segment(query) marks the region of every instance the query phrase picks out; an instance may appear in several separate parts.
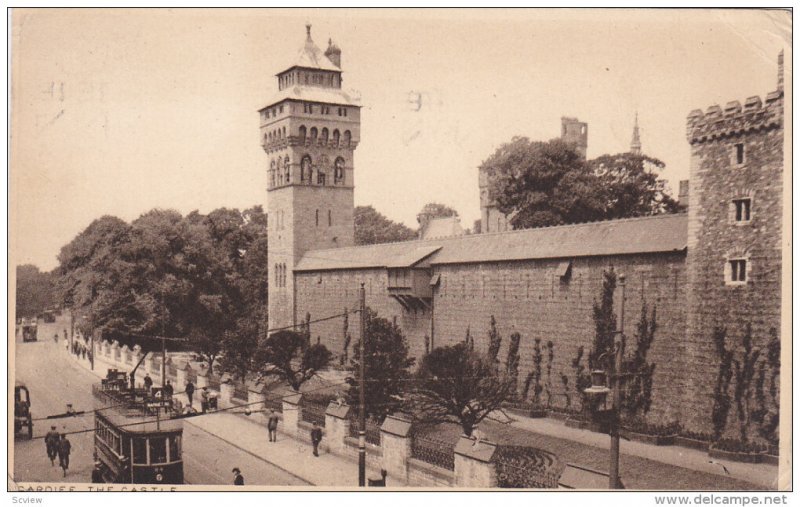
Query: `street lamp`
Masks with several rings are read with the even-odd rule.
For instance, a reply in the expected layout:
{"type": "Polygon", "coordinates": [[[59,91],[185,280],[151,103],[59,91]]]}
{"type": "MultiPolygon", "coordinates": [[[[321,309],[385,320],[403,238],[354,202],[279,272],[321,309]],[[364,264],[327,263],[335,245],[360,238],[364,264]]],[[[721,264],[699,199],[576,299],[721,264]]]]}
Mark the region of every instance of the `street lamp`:
{"type": "MultiPolygon", "coordinates": [[[[591,372],[592,386],[583,390],[590,401],[590,409],[594,420],[605,420],[609,423],[610,447],[609,489],[621,489],[622,485],[619,476],[619,418],[621,399],[622,360],[624,345],[624,312],[626,277],[622,273],[619,277],[619,284],[622,290],[620,313],[619,330],[614,332],[614,342],[613,346],[614,360],[613,371],[607,376],[605,370],[595,370],[591,372]],[[612,407],[607,408],[608,393],[612,394],[612,407]],[[611,387],[606,386],[610,383],[611,387]]],[[[600,355],[601,360],[610,351],[600,355]]]]}

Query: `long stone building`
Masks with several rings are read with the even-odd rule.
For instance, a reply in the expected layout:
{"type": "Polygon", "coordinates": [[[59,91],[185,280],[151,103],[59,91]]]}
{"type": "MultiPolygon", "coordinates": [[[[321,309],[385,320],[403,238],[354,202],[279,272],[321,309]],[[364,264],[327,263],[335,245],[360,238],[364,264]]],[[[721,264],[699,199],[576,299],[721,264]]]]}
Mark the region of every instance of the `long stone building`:
{"type": "MultiPolygon", "coordinates": [[[[572,362],[580,346],[590,348],[594,332],[591,307],[600,294],[604,270],[611,268],[627,277],[625,334],[632,337],[643,304],[656,307],[658,329],[647,360],[655,364],[651,420],[678,421],[688,430],[709,432],[711,399],[720,363],[712,339],[713,328],[726,325],[731,348],[735,348],[749,322],[758,347],[765,347],[772,330],[780,330],[783,139],[783,82],[763,100],[758,97],[690,113],[686,127],[691,157],[688,213],[514,231],[508,230],[453,237],[354,247],[353,210],[354,168],[353,155],[360,138],[360,105],[342,89],[341,50],[330,41],[325,53],[314,44],[308,26],[306,41],[293,64],[278,74],[278,95],[261,110],[261,143],[268,156],[269,272],[269,329],[297,326],[310,317],[310,332],[336,355],[343,355],[346,335],[359,340],[358,320],[351,315],[349,328],[341,317],[314,322],[358,307],[359,285],[365,284],[367,305],[402,328],[415,358],[433,347],[463,341],[468,328],[477,349],[486,350],[490,320],[494,318],[503,340],[502,359],[511,333],[521,333],[521,380],[533,369],[534,344],[552,342],[551,386],[555,406],[577,403],[572,362]]],[[[573,119],[564,119],[563,132],[585,151],[587,126],[573,119]]]]}

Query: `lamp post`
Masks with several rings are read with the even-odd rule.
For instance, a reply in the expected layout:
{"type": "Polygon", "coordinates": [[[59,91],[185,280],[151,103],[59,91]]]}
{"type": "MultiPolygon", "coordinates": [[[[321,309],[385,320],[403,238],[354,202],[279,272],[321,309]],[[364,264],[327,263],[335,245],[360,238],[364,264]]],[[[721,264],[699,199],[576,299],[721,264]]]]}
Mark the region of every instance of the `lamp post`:
{"type": "Polygon", "coordinates": [[[366,416],[365,413],[365,371],[366,317],[365,292],[364,282],[361,282],[359,297],[360,301],[359,309],[360,313],[360,332],[359,363],[359,428],[358,451],[359,462],[358,465],[358,479],[360,488],[366,486],[366,458],[365,435],[366,416]]]}
{"type": "MultiPolygon", "coordinates": [[[[602,415],[606,416],[609,424],[610,446],[609,489],[621,489],[622,485],[619,478],[619,444],[620,440],[619,429],[619,417],[621,402],[621,393],[622,363],[624,348],[624,313],[626,280],[625,275],[619,275],[619,285],[622,289],[620,311],[619,329],[614,332],[613,356],[613,369],[607,377],[605,370],[596,370],[591,372],[592,386],[583,391],[592,401],[593,413],[598,417],[602,415]],[[612,405],[610,409],[606,409],[607,398],[608,394],[612,394],[612,405]],[[599,408],[602,402],[602,410],[599,408]],[[611,385],[610,389],[607,384],[611,385]]],[[[600,355],[601,358],[612,350],[600,355]]]]}

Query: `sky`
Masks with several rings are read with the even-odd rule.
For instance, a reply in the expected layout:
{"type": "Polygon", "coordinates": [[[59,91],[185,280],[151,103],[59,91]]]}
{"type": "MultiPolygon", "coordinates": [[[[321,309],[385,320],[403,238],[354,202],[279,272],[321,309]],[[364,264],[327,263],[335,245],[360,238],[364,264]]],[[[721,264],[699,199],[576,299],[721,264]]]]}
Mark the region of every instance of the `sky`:
{"type": "Polygon", "coordinates": [[[10,231],[12,264],[32,263],[46,270],[56,267],[58,251],[96,218],[108,214],[130,221],[154,207],[206,213],[220,207],[245,208],[267,202],[267,157],[259,143],[259,112],[277,90],[275,74],[287,67],[305,41],[305,23],[312,23],[312,39],[324,50],[330,37],[342,49],[343,88],[357,90],[362,102],[361,141],[355,153],[355,205],[371,205],[390,218],[416,228],[416,215],[426,202],[439,201],[457,209],[466,227],[479,218],[478,165],[514,135],[544,141],[558,136],[561,116],[573,116],[589,124],[588,158],[629,150],[634,117],[638,111],[643,152],[667,163],[663,175],[677,195],[678,181],[689,177],[689,147],[685,137],[685,119],[690,110],[766,94],[776,88],[778,51],[787,50],[787,83],[791,65],[791,20],[784,12],[744,10],[428,10],[126,9],[16,10],[11,11],[11,78],[10,231]],[[409,100],[421,95],[419,111],[409,100]]]}

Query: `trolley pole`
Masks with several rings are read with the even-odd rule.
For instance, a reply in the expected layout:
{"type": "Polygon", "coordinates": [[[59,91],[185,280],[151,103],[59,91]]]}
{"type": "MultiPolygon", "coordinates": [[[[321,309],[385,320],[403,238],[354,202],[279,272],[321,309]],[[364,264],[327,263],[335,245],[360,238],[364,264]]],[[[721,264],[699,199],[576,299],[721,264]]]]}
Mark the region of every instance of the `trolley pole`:
{"type": "Polygon", "coordinates": [[[358,466],[359,482],[359,487],[364,487],[366,483],[366,458],[365,435],[365,424],[366,420],[365,411],[365,365],[366,325],[366,317],[365,292],[364,283],[362,282],[360,288],[360,332],[359,363],[359,435],[358,450],[359,462],[358,466]]]}
{"type": "Polygon", "coordinates": [[[619,279],[622,295],[620,309],[620,320],[619,331],[615,333],[614,378],[612,396],[612,418],[610,426],[610,434],[611,438],[610,451],[611,457],[609,479],[609,489],[620,489],[621,485],[619,479],[619,455],[620,438],[619,431],[620,401],[620,391],[624,333],[625,289],[625,276],[620,274],[619,279]]]}
{"type": "Polygon", "coordinates": [[[161,294],[162,313],[161,320],[161,346],[162,360],[161,377],[162,397],[163,395],[163,389],[166,383],[166,347],[165,332],[164,311],[165,313],[163,288],[162,287],[161,294]]]}

